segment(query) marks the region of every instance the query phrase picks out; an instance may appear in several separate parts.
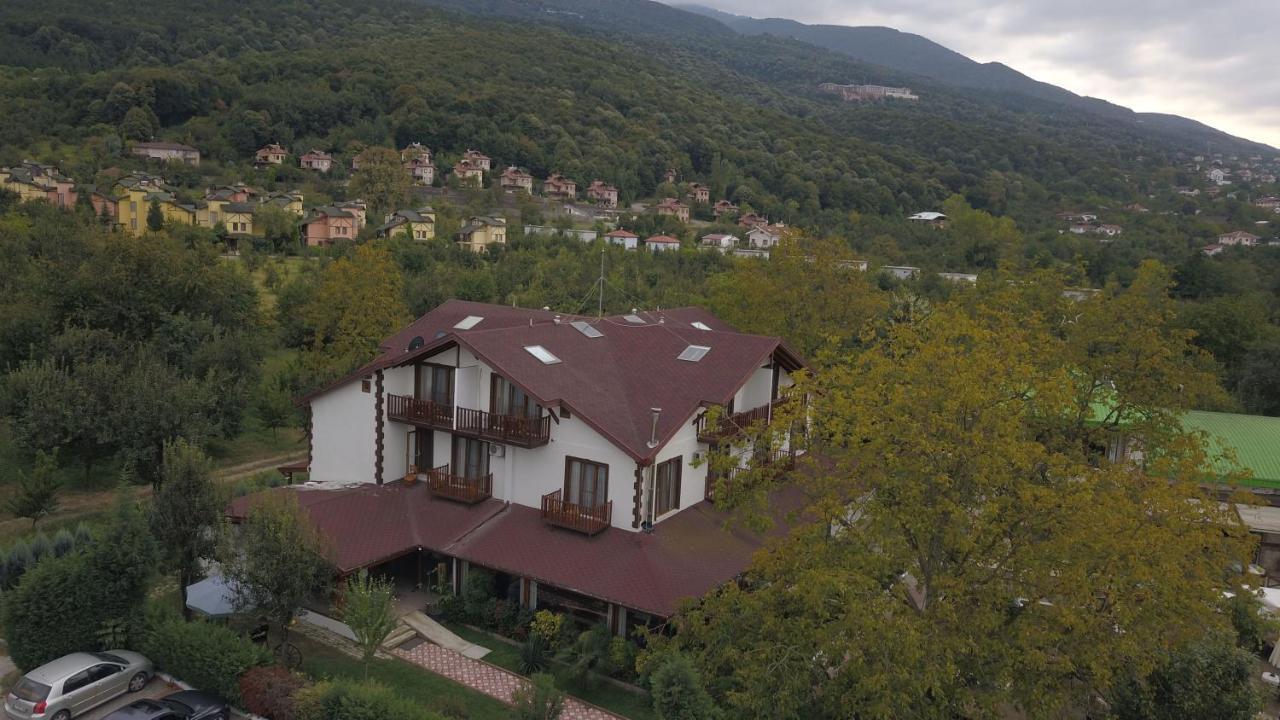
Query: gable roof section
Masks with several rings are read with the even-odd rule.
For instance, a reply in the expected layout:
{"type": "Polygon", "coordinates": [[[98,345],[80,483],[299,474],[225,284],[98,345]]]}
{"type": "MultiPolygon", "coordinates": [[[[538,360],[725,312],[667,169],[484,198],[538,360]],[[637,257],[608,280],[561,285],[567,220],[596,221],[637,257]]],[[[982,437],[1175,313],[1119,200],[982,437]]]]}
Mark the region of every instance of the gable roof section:
{"type": "Polygon", "coordinates": [[[451,300],[425,315],[383,343],[381,356],[330,387],[334,387],[381,369],[408,364],[454,344],[462,345],[500,374],[525,389],[545,407],[565,406],[637,461],[650,460],[700,407],[727,403],[756,370],[776,356],[788,370],[804,367],[804,360],[777,338],[740,333],[702,308],[689,307],[643,314],[644,324],[633,324],[617,316],[596,318],[563,315],[557,325],[554,312],[451,300]],[[712,348],[699,362],[679,361],[678,356],[691,344],[712,348]],[[523,349],[535,345],[543,346],[563,362],[546,365],[523,349]],[[649,449],[651,413],[653,407],[663,408],[657,428],[658,446],[649,449]],[[569,323],[579,319],[596,327],[604,337],[589,338],[569,323]],[[485,318],[470,329],[460,330],[453,326],[468,316],[485,318]],[[411,352],[407,349],[415,337],[421,337],[425,344],[411,352]],[[711,330],[695,328],[693,322],[700,322],[711,330]]]}
{"type": "MultiPolygon", "coordinates": [[[[1239,465],[1251,471],[1253,478],[1241,484],[1255,487],[1280,488],[1280,418],[1272,417],[1202,411],[1189,411],[1182,417],[1183,429],[1202,431],[1210,436],[1212,450],[1233,450],[1239,465]]],[[[1233,468],[1224,463],[1219,463],[1216,469],[1225,474],[1233,468]]]]}

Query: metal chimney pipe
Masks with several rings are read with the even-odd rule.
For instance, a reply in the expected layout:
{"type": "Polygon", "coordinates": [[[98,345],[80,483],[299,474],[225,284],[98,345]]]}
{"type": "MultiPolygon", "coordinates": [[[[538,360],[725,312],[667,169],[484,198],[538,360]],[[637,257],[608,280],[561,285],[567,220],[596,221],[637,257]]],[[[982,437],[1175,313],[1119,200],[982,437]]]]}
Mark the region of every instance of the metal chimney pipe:
{"type": "Polygon", "coordinates": [[[647,445],[651,449],[657,447],[658,443],[656,434],[658,423],[662,409],[654,407],[650,409],[652,414],[651,427],[651,437],[647,445]]]}

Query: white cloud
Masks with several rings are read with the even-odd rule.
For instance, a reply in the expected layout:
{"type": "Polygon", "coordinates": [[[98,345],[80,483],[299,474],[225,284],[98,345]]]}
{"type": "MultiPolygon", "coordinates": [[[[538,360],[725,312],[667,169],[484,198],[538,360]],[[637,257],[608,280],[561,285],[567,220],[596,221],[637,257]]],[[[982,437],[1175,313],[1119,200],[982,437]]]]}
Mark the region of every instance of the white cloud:
{"type": "Polygon", "coordinates": [[[1271,29],[1280,24],[1280,3],[1251,0],[1075,0],[868,0],[858,3],[831,0],[701,0],[710,7],[755,17],[786,17],[803,22],[848,25],[882,25],[921,35],[981,62],[998,61],[1042,81],[1142,111],[1172,113],[1196,119],[1228,132],[1280,147],[1280,78],[1273,71],[1280,63],[1280,45],[1271,29]]]}

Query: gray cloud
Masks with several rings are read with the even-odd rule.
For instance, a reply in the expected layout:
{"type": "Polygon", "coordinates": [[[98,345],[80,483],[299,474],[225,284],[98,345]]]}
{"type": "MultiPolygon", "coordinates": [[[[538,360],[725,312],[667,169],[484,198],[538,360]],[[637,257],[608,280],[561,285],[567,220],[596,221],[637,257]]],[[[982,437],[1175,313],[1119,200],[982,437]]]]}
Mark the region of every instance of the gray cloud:
{"type": "Polygon", "coordinates": [[[1273,71],[1280,63],[1280,46],[1273,29],[1280,25],[1280,3],[1257,0],[1014,0],[764,0],[700,0],[709,7],[755,17],[786,17],[803,22],[848,25],[883,25],[924,36],[979,61],[999,61],[1029,75],[1080,94],[1098,97],[1141,111],[1164,112],[1191,117],[1231,133],[1280,147],[1280,76],[1273,71]]]}

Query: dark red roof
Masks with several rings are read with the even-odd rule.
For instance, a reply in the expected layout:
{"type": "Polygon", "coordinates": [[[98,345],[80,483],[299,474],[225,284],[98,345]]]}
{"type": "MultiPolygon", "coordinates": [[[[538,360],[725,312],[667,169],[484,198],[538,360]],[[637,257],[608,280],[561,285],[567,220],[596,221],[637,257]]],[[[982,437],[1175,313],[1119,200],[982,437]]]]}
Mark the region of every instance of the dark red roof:
{"type": "Polygon", "coordinates": [[[726,404],[758,368],[775,357],[791,370],[803,366],[803,361],[777,338],[740,333],[703,309],[694,307],[638,313],[639,324],[620,316],[581,318],[544,311],[452,300],[431,311],[384,343],[382,356],[331,387],[377,370],[404,364],[454,344],[464,346],[506,378],[524,388],[545,407],[565,406],[638,461],[653,457],[701,405],[726,404]],[[562,362],[545,365],[524,348],[540,344],[562,362]],[[697,363],[677,358],[691,344],[711,348],[697,363]],[[658,446],[649,448],[652,408],[662,408],[657,430],[658,446]],[[573,327],[572,321],[588,322],[604,335],[592,339],[573,327]],[[453,328],[460,320],[472,315],[485,318],[467,331],[453,328]],[[407,350],[417,337],[424,339],[419,350],[407,350]],[[694,327],[696,321],[711,330],[694,327]]]}
{"type": "MultiPolygon", "coordinates": [[[[383,485],[367,484],[337,489],[324,489],[301,486],[278,488],[268,493],[292,492],[297,497],[298,503],[329,546],[330,559],[341,573],[345,573],[379,564],[419,548],[442,552],[453,542],[478,527],[501,510],[505,503],[491,499],[472,506],[435,498],[423,483],[407,486],[399,481],[383,485]]],[[[265,492],[233,499],[227,514],[234,520],[244,520],[254,502],[265,497],[265,492]]]]}
{"type": "MultiPolygon", "coordinates": [[[[663,617],[672,616],[681,600],[700,596],[742,574],[765,537],[747,531],[726,529],[727,514],[703,501],[658,524],[651,535],[611,528],[591,537],[545,524],[538,509],[490,499],[472,507],[433,497],[423,484],[408,486],[395,482],[380,486],[371,484],[339,489],[316,489],[298,485],[234,499],[227,514],[236,521],[245,518],[254,502],[270,493],[293,492],[305,513],[330,546],[332,561],[343,574],[370,567],[422,548],[663,617]]],[[[780,495],[774,507],[778,519],[797,504],[780,495]]]]}

